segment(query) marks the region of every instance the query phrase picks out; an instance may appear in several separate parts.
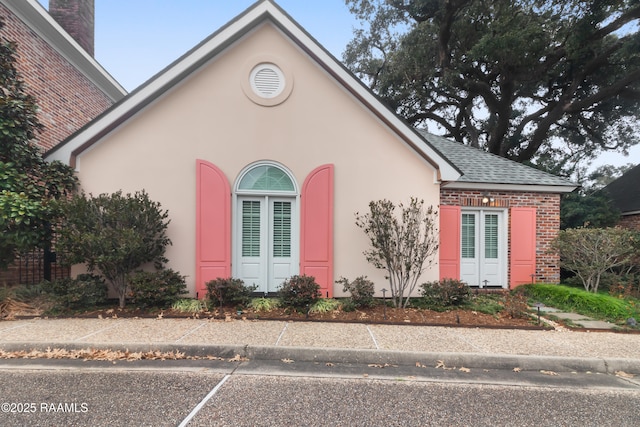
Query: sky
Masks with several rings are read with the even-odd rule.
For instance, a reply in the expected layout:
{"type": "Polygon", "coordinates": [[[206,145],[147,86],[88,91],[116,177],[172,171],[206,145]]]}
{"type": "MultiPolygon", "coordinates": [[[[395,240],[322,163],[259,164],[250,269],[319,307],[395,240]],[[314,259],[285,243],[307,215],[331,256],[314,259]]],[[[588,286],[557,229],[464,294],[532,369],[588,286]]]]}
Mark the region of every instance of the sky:
{"type": "MultiPolygon", "coordinates": [[[[132,91],[253,4],[255,0],[95,0],[95,59],[128,91],[132,91]]],[[[283,9],[321,44],[340,60],[345,47],[352,38],[354,29],[360,26],[345,4],[345,0],[275,0],[283,9]]],[[[618,153],[605,153],[592,163],[591,169],[604,164],[623,165],[629,163],[640,164],[640,143],[626,157],[618,153]]],[[[38,0],[47,9],[49,0],[38,0]]]]}

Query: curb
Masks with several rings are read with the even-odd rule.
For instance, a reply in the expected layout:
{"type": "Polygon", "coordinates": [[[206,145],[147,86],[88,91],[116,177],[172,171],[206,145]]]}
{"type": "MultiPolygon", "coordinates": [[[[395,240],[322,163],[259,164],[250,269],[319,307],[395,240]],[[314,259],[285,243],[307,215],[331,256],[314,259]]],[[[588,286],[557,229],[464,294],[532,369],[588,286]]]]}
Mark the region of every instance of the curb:
{"type": "Polygon", "coordinates": [[[640,374],[640,359],[604,358],[581,358],[553,356],[512,355],[504,354],[408,352],[384,350],[327,348],[288,347],[236,345],[187,345],[165,344],[136,344],[64,343],[41,343],[16,342],[0,344],[0,350],[8,352],[36,350],[43,352],[49,349],[64,349],[69,351],[88,349],[139,352],[159,351],[164,352],[180,352],[192,357],[216,356],[229,359],[239,355],[250,360],[277,360],[288,359],[304,362],[324,362],[358,364],[385,364],[407,366],[418,366],[435,367],[442,363],[447,367],[506,370],[520,369],[524,371],[585,372],[607,374],[614,374],[619,371],[632,374],[640,374]]]}

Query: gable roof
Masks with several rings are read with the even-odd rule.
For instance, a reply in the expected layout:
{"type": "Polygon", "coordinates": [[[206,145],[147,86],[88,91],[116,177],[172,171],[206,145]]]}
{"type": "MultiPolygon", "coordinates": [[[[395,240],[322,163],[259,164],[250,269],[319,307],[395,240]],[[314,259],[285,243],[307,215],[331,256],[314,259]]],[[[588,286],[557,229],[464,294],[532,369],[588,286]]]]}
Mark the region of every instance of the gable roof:
{"type": "Polygon", "coordinates": [[[460,177],[460,173],[452,163],[431,146],[401,118],[389,109],[360,81],[287,14],[271,0],[259,0],[238,16],[130,94],[70,137],[47,153],[46,158],[51,161],[58,160],[75,166],[77,156],[135,114],[210,60],[215,57],[253,29],[266,22],[270,22],[282,31],[294,43],[300,48],[378,118],[390,128],[408,145],[438,170],[439,178],[445,180],[455,180],[460,177]]]}
{"type": "Polygon", "coordinates": [[[609,195],[616,206],[623,215],[636,214],[640,214],[640,163],[628,171],[623,175],[606,186],[604,190],[609,195]]]}
{"type": "Polygon", "coordinates": [[[339,83],[345,89],[417,153],[438,170],[438,177],[448,188],[472,188],[561,192],[572,192],[577,186],[567,180],[491,154],[433,135],[417,131],[391,110],[367,87],[340,62],[334,57],[272,0],[259,0],[237,17],[228,23],[101,115],[47,153],[46,157],[48,161],[58,160],[75,166],[77,156],[162,95],[259,25],[269,22],[277,27],[295,44],[339,83]]]}
{"type": "Polygon", "coordinates": [[[457,166],[462,173],[461,177],[454,182],[443,184],[448,188],[460,188],[471,189],[476,188],[489,189],[493,188],[507,190],[527,190],[527,187],[536,186],[535,191],[562,192],[572,192],[577,186],[569,180],[499,156],[423,131],[420,131],[424,138],[441,153],[457,166]]]}
{"type": "Polygon", "coordinates": [[[101,91],[115,102],[121,100],[128,92],[90,55],[58,24],[37,0],[0,0],[3,4],[25,23],[28,27],[59,53],[80,72],[98,87],[101,91]]]}

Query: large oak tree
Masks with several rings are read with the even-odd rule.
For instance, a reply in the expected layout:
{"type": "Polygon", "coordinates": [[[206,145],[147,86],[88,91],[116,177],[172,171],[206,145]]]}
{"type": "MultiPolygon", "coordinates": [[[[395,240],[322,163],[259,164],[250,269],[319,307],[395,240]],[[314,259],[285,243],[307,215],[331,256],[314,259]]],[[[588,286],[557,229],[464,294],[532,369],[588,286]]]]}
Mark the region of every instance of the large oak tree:
{"type": "Polygon", "coordinates": [[[638,142],[638,117],[640,110],[640,35],[638,28],[640,1],[630,0],[346,0],[347,5],[363,24],[355,33],[344,54],[344,62],[391,107],[415,126],[439,127],[441,133],[458,141],[519,162],[533,161],[557,172],[568,171],[581,160],[589,160],[605,150],[625,151],[638,142]]]}

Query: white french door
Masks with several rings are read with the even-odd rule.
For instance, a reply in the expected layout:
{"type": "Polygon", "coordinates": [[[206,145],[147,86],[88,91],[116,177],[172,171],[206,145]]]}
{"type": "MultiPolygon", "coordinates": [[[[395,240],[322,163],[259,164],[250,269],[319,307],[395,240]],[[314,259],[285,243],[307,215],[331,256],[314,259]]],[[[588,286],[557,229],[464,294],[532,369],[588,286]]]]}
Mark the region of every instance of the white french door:
{"type": "Polygon", "coordinates": [[[461,280],[474,287],[507,287],[507,261],[505,222],[505,215],[503,211],[480,210],[474,211],[463,211],[461,222],[461,261],[460,270],[461,280]]]}
{"type": "Polygon", "coordinates": [[[298,273],[297,251],[297,239],[295,230],[297,230],[296,201],[295,197],[253,196],[238,196],[236,221],[237,227],[236,254],[237,266],[235,276],[241,279],[249,286],[253,285],[257,286],[256,292],[275,292],[284,280],[298,273]]]}

